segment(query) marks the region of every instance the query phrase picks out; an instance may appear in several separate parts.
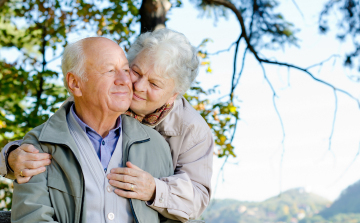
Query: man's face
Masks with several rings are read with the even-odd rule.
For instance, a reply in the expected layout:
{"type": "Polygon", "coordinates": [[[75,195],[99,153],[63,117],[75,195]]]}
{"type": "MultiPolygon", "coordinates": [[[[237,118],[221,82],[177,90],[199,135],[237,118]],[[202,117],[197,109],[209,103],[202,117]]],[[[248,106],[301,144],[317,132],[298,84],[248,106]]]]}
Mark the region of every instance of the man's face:
{"type": "Polygon", "coordinates": [[[82,95],[81,99],[88,109],[100,109],[103,114],[123,113],[129,108],[131,101],[133,92],[132,91],[132,85],[129,74],[129,65],[126,57],[120,46],[110,40],[103,38],[94,38],[84,42],[83,46],[86,59],[84,65],[86,81],[81,81],[80,86],[82,95]]]}

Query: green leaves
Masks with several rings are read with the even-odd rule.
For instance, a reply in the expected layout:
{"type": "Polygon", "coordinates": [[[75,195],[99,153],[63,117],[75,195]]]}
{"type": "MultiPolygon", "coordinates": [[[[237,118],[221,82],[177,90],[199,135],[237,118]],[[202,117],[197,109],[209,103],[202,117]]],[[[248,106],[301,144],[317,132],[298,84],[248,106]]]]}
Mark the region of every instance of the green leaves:
{"type": "Polygon", "coordinates": [[[185,97],[201,115],[206,121],[213,132],[215,137],[215,143],[217,146],[217,151],[216,155],[219,157],[222,157],[230,155],[236,157],[234,151],[234,147],[232,143],[234,133],[236,129],[236,124],[239,119],[239,114],[238,107],[233,104],[230,99],[227,101],[214,101],[212,102],[208,99],[210,95],[214,93],[217,86],[212,89],[205,91],[196,83],[187,94],[184,95],[185,97]]]}

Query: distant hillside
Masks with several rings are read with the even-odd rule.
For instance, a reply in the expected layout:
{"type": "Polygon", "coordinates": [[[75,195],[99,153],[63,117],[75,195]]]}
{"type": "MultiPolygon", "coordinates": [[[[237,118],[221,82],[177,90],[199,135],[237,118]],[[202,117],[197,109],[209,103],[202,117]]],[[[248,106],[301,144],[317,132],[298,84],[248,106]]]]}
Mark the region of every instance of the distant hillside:
{"type": "Polygon", "coordinates": [[[282,222],[291,222],[295,223],[308,216],[312,216],[318,213],[327,206],[329,206],[331,202],[315,194],[305,192],[305,190],[301,188],[292,189],[285,192],[280,195],[261,202],[245,202],[227,199],[225,200],[213,200],[203,215],[203,217],[206,221],[206,223],[259,223],[282,222]]]}
{"type": "Polygon", "coordinates": [[[329,207],[324,209],[317,215],[303,219],[300,223],[321,223],[325,222],[338,223],[360,223],[360,180],[354,184],[350,186],[342,192],[339,198],[329,207]]]}
{"type": "Polygon", "coordinates": [[[353,213],[357,214],[356,213],[360,214],[360,181],[359,181],[352,185],[351,185],[341,193],[340,197],[328,208],[327,208],[322,211],[321,211],[320,215],[325,218],[329,218],[333,216],[342,213],[342,214],[353,213]]]}

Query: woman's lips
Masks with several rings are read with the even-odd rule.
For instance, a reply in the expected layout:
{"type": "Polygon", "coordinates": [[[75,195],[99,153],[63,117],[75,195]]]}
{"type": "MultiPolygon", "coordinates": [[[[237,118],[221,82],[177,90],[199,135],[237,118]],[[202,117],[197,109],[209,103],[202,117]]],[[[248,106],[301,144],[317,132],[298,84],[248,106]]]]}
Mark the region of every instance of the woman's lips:
{"type": "Polygon", "coordinates": [[[134,93],[133,94],[133,99],[140,100],[142,101],[146,99],[140,97],[134,93]]]}

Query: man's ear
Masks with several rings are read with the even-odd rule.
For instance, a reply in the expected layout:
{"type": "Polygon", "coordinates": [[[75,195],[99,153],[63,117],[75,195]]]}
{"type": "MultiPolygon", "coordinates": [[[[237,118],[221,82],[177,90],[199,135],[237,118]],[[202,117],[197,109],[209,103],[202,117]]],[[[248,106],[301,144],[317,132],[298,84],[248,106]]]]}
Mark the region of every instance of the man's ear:
{"type": "Polygon", "coordinates": [[[166,103],[168,104],[172,104],[176,99],[179,94],[180,93],[173,93],[175,94],[171,97],[170,98],[166,103]]]}
{"type": "Polygon", "coordinates": [[[78,97],[82,96],[82,93],[80,85],[80,78],[71,72],[68,72],[66,76],[66,80],[68,85],[68,87],[70,91],[73,95],[78,97]]]}

